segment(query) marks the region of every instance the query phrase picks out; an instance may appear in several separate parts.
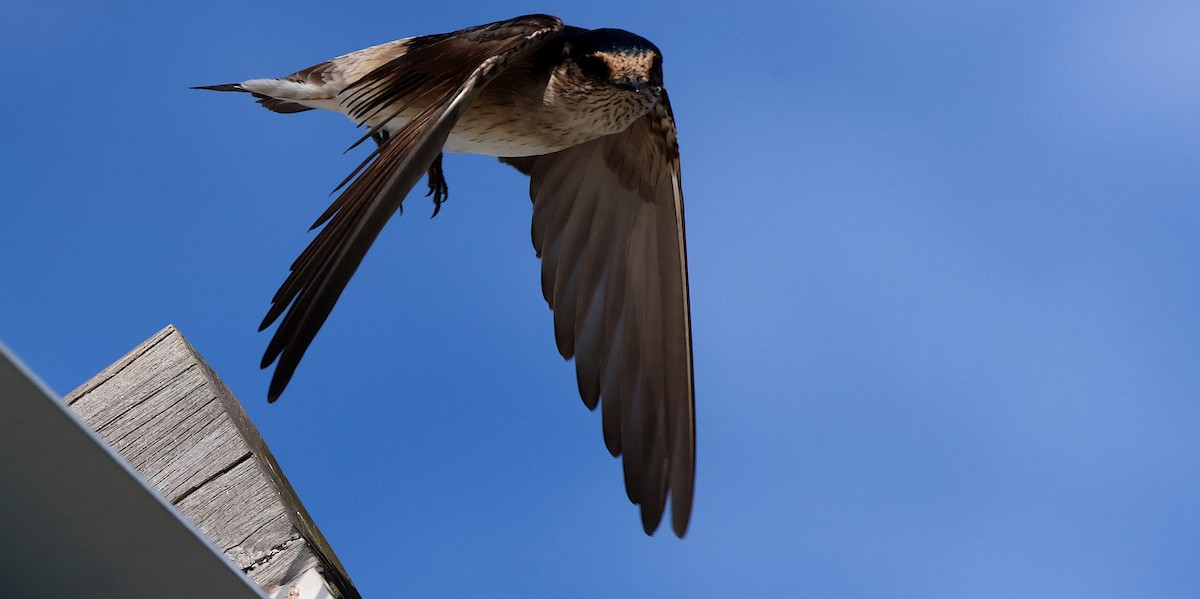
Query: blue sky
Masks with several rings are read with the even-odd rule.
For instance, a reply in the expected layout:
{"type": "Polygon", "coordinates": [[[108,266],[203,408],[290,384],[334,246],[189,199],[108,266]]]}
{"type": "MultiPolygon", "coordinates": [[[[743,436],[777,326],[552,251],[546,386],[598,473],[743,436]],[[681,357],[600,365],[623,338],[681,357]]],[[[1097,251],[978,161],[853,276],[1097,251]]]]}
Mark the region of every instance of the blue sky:
{"type": "Polygon", "coordinates": [[[332,3],[317,7],[293,3],[20,2],[0,24],[1,97],[0,337],[57,391],[64,394],[168,323],[175,323],[239,396],[364,596],[681,597],[1193,597],[1200,594],[1200,41],[1200,6],[1193,2],[825,2],[762,4],[615,1],[568,8],[522,2],[332,3]],[[415,195],[379,239],[278,405],[265,404],[268,373],[256,368],[268,338],[255,327],[333,187],[362,157],[340,154],[359,135],[346,119],[329,114],[276,115],[242,97],[187,90],[188,86],[281,75],[348,51],[409,35],[439,32],[532,12],[553,12],[576,26],[629,28],[661,47],[682,145],[693,300],[699,459],[694,519],[687,540],[644,536],[601,439],[599,421],[576,397],[573,369],[556,354],[529,236],[530,204],[522,177],[489,157],[451,156],[445,165],[452,198],[431,222],[429,200],[415,195]]]}

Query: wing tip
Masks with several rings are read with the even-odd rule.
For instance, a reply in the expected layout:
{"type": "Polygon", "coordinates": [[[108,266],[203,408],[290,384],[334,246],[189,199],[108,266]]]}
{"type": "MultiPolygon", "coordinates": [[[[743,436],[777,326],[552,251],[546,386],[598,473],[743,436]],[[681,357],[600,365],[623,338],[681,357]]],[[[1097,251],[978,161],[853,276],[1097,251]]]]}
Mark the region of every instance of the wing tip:
{"type": "Polygon", "coordinates": [[[690,522],[692,497],[690,493],[684,498],[675,493],[672,493],[671,511],[672,521],[672,529],[675,536],[681,540],[685,538],[687,533],[690,522]]]}
{"type": "MultiPolygon", "coordinates": [[[[686,537],[690,522],[690,496],[684,501],[671,501],[671,528],[674,535],[681,540],[686,537]]],[[[653,536],[661,524],[665,509],[665,501],[664,505],[650,504],[642,504],[640,512],[643,529],[646,535],[653,536]]]]}
{"type": "Polygon", "coordinates": [[[284,368],[282,364],[276,368],[269,385],[267,396],[268,403],[274,403],[278,400],[290,381],[294,369],[284,368]]]}
{"type": "Polygon", "coordinates": [[[673,532],[678,539],[682,540],[686,538],[689,521],[685,518],[682,523],[673,520],[672,526],[673,532]]]}

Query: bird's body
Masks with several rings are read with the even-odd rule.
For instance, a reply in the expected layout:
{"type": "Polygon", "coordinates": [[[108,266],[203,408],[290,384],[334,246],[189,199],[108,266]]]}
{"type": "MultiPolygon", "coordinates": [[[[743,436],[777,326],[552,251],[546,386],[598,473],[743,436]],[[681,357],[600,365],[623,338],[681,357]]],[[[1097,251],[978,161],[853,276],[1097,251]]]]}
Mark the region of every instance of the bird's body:
{"type": "Polygon", "coordinates": [[[263,329],[283,316],[263,358],[263,368],[278,360],[268,396],[276,400],[376,236],[426,170],[436,205],[444,199],[446,187],[441,168],[442,151],[496,155],[531,178],[534,246],[541,258],[543,292],[554,313],[555,336],[562,356],[576,359],[580,395],[590,409],[602,403],[604,442],[614,456],[623,454],[627,494],[642,507],[642,522],[647,534],[656,529],[670,494],[674,532],[682,538],[691,512],[695,452],[691,342],[682,200],[675,126],[661,78],[661,53],[645,39],[621,30],[570,28],[553,16],[531,15],[442,34],[411,37],[352,52],[283,77],[204,87],[211,90],[249,92],[267,108],[283,114],[321,108],[346,114],[380,145],[343,183],[345,190],[313,226],[325,226],[294,264],[263,322],[263,329]]]}
{"type": "MultiPolygon", "coordinates": [[[[459,117],[443,146],[446,151],[504,157],[521,157],[548,154],[604,136],[623,131],[632,121],[645,113],[657,98],[648,94],[618,89],[594,89],[585,94],[573,93],[577,85],[535,56],[528,56],[514,62],[479,92],[479,96],[459,117]]],[[[346,54],[282,78],[255,79],[238,84],[244,90],[279,102],[273,106],[294,104],[307,109],[322,109],[345,114],[360,125],[392,134],[400,130],[442,93],[450,89],[424,88],[394,101],[394,106],[403,108],[397,114],[388,109],[361,120],[351,107],[356,83],[370,73],[426,43],[422,37],[412,37],[381,44],[346,54]]],[[[588,30],[569,28],[576,35],[588,30]]]]}

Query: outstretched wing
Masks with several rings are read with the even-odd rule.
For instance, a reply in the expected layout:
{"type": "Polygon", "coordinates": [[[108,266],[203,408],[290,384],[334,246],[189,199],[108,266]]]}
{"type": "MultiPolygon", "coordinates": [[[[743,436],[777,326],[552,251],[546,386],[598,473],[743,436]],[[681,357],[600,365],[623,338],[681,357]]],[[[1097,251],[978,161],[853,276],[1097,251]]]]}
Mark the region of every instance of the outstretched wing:
{"type": "Polygon", "coordinates": [[[337,97],[358,122],[376,121],[374,134],[387,123],[378,122],[411,106],[427,105],[400,130],[390,135],[344,183],[345,189],[313,227],[326,225],[291,267],[291,272],[272,300],[272,305],[259,330],[265,329],[282,315],[282,320],[267,348],[262,363],[263,369],[279,359],[267,394],[270,401],[277,399],[291,378],[296,367],[377,235],[439,153],[457,120],[485,86],[511,64],[541,47],[564,27],[559,19],[543,15],[533,15],[445,34],[412,38],[403,54],[379,66],[345,88],[337,97]]]}
{"type": "Polygon", "coordinates": [[[559,351],[566,358],[575,358],[580,395],[590,410],[602,399],[603,434],[607,447],[614,456],[622,454],[628,499],[640,505],[644,530],[649,534],[657,528],[670,493],[674,533],[683,538],[689,521],[694,488],[695,438],[691,335],[683,208],[676,128],[665,91],[658,104],[625,131],[552,154],[526,158],[501,158],[531,177],[530,193],[534,204],[532,232],[534,246],[542,260],[542,291],[554,314],[554,328],[559,351]]]}

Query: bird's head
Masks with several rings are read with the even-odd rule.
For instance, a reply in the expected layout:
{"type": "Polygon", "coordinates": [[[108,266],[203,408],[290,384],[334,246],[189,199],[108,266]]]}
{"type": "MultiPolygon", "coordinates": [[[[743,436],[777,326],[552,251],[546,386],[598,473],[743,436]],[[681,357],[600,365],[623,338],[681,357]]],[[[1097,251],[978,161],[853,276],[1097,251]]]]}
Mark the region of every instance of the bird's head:
{"type": "Polygon", "coordinates": [[[662,57],[658,48],[648,40],[623,30],[615,29],[597,29],[584,32],[571,41],[565,48],[565,63],[573,79],[588,87],[620,90],[627,93],[643,94],[656,99],[662,92],[662,57]]]}

